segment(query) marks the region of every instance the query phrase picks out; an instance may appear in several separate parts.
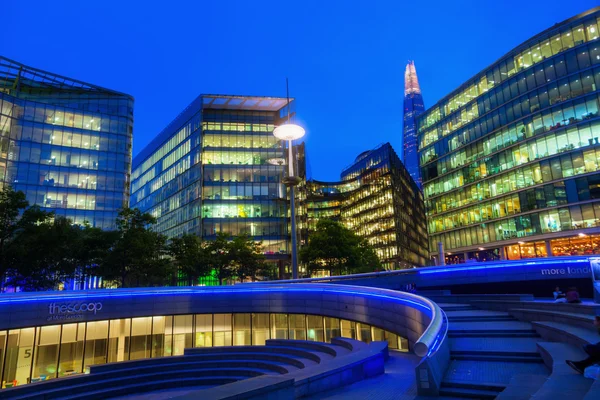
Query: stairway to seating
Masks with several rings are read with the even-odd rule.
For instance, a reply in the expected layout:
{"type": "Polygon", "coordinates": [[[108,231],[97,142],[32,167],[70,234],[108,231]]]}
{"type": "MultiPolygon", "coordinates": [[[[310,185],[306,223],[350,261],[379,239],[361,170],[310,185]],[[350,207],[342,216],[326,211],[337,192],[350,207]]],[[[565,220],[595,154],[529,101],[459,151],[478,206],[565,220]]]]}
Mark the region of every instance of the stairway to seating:
{"type": "Polygon", "coordinates": [[[449,322],[449,338],[451,362],[443,381],[440,395],[461,398],[486,399],[496,399],[512,383],[523,382],[516,377],[526,376],[533,377],[529,382],[529,392],[535,391],[548,374],[547,370],[536,346],[539,336],[529,323],[518,321],[508,313],[500,311],[480,310],[469,304],[459,304],[451,302],[440,305],[446,312],[449,322]]]}
{"type": "Polygon", "coordinates": [[[600,381],[593,381],[575,372],[565,363],[566,359],[582,359],[586,357],[582,349],[584,344],[600,342],[600,336],[593,328],[592,323],[595,315],[600,315],[600,305],[589,302],[578,304],[555,303],[548,299],[537,301],[530,295],[453,295],[446,293],[433,293],[431,299],[435,301],[445,310],[449,321],[449,340],[452,360],[443,382],[440,395],[462,398],[510,400],[552,400],[557,399],[580,400],[600,400],[600,381]]]}

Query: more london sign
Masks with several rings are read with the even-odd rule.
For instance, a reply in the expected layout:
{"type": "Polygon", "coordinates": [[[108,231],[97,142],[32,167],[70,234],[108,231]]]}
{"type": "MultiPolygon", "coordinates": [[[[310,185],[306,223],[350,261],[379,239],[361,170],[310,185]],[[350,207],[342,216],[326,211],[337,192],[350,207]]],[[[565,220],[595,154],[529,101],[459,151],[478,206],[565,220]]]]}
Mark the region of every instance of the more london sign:
{"type": "Polygon", "coordinates": [[[83,318],[85,314],[92,313],[95,315],[102,310],[103,306],[101,302],[82,302],[80,303],[50,303],[48,307],[48,321],[59,321],[79,319],[83,318]]]}

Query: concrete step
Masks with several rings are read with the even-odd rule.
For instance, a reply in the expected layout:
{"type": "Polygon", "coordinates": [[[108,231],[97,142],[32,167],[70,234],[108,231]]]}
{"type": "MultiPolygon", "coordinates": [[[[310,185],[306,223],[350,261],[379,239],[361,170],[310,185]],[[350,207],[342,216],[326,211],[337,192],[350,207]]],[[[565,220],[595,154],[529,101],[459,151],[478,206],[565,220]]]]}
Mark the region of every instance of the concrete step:
{"type": "Polygon", "coordinates": [[[488,400],[488,399],[493,400],[498,396],[498,392],[494,391],[481,389],[463,388],[446,387],[442,387],[439,391],[439,396],[449,396],[463,398],[475,399],[488,400]]]}
{"type": "Polygon", "coordinates": [[[533,330],[531,331],[519,331],[515,332],[499,331],[484,331],[472,332],[466,331],[449,331],[448,336],[449,338],[458,337],[493,337],[516,338],[537,338],[541,336],[533,330]]]}
{"type": "Polygon", "coordinates": [[[475,322],[510,321],[515,321],[516,319],[511,316],[448,316],[448,320],[451,322],[475,322]]]}
{"type": "Polygon", "coordinates": [[[537,392],[541,386],[545,383],[548,378],[544,375],[523,374],[519,374],[512,377],[505,390],[500,393],[496,399],[497,400],[530,400],[531,396],[537,392]]]}
{"type": "Polygon", "coordinates": [[[477,310],[477,308],[469,304],[463,304],[443,303],[436,303],[445,311],[450,311],[471,310],[477,310]]]}
{"type": "Polygon", "coordinates": [[[501,354],[457,354],[451,353],[451,359],[461,361],[478,361],[501,362],[528,363],[544,364],[542,357],[526,356],[509,355],[501,354]]]}
{"type": "Polygon", "coordinates": [[[521,321],[513,320],[515,321],[484,321],[462,322],[454,321],[449,327],[449,331],[473,331],[477,332],[482,331],[502,331],[513,332],[530,331],[534,329],[530,323],[521,321]]]}
{"type": "Polygon", "coordinates": [[[463,352],[486,353],[494,353],[512,355],[520,355],[529,354],[538,355],[537,338],[520,338],[496,337],[490,338],[459,337],[455,338],[449,338],[450,349],[452,353],[461,351],[463,352]]]}

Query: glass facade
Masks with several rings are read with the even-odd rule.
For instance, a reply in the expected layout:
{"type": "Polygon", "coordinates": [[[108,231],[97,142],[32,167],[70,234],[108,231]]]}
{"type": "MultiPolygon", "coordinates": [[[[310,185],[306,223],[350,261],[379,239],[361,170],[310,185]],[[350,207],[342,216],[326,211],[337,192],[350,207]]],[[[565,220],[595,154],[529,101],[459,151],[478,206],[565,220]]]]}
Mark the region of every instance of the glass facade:
{"type": "Polygon", "coordinates": [[[119,209],[129,204],[129,197],[133,119],[133,98],[127,95],[32,68],[0,57],[0,185],[9,184],[16,190],[23,191],[31,205],[37,205],[80,224],[86,221],[94,226],[106,229],[116,229],[115,221],[119,209]]]}
{"type": "Polygon", "coordinates": [[[156,230],[170,237],[176,237],[187,233],[198,235],[208,240],[215,238],[217,232],[226,232],[234,235],[247,234],[262,242],[268,260],[281,263],[289,258],[289,204],[285,187],[282,182],[284,166],[272,161],[285,159],[285,150],[281,141],[275,138],[272,132],[287,113],[286,98],[201,95],[189,106],[134,159],[134,168],[132,174],[131,205],[157,217],[156,230]]]}
{"type": "Polygon", "coordinates": [[[410,175],[421,190],[422,185],[422,181],[420,173],[419,162],[417,147],[417,140],[416,117],[423,113],[425,109],[423,100],[416,72],[416,69],[413,61],[409,61],[405,70],[405,85],[403,111],[403,150],[404,148],[403,158],[404,164],[410,175]]]}
{"type": "MultiPolygon", "coordinates": [[[[424,191],[431,251],[437,253],[437,242],[442,242],[445,249],[453,254],[449,261],[480,257],[482,251],[487,258],[541,257],[566,254],[553,240],[564,237],[577,238],[579,233],[588,234],[600,231],[600,146],[600,120],[598,110],[600,102],[600,46],[598,31],[600,19],[600,11],[592,10],[544,31],[507,54],[418,117],[419,154],[424,191]]],[[[591,243],[587,251],[597,252],[591,243]]]]}
{"type": "Polygon", "coordinates": [[[150,358],[182,355],[185,348],[223,346],[264,345],[267,339],[293,339],[331,342],[331,338],[340,336],[369,342],[373,340],[387,341],[390,349],[408,351],[408,340],[395,334],[370,325],[334,318],[304,314],[231,313],[225,314],[195,314],[140,317],[25,328],[0,331],[0,373],[2,377],[2,388],[10,387],[89,372],[89,366],[107,363],[150,358]]]}
{"type": "Polygon", "coordinates": [[[312,180],[307,182],[305,205],[307,219],[306,226],[308,237],[319,219],[326,218],[337,220],[366,240],[374,247],[378,256],[386,269],[425,265],[428,258],[426,225],[422,194],[389,143],[386,143],[373,150],[360,154],[352,165],[344,169],[341,174],[342,181],[329,183],[312,180]]]}

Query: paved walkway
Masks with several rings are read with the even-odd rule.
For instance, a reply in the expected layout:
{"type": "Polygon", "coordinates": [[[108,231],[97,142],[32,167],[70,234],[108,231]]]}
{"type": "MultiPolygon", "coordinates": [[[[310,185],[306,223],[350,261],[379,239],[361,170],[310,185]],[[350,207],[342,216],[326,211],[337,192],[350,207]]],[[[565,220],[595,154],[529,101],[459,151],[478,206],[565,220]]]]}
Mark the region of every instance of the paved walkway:
{"type": "Polygon", "coordinates": [[[385,365],[385,374],[347,386],[334,390],[305,398],[313,400],[317,399],[336,400],[358,399],[363,400],[451,400],[457,399],[450,397],[421,397],[417,396],[417,391],[415,373],[415,368],[419,360],[419,358],[411,354],[393,351],[390,351],[390,357],[388,361],[385,365]]]}

